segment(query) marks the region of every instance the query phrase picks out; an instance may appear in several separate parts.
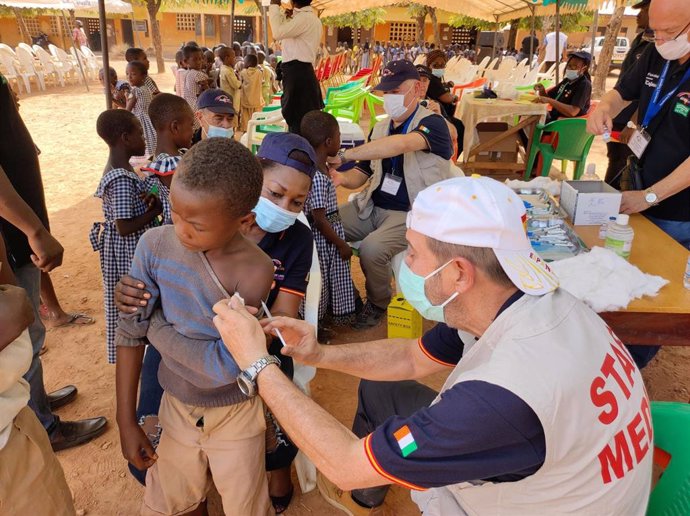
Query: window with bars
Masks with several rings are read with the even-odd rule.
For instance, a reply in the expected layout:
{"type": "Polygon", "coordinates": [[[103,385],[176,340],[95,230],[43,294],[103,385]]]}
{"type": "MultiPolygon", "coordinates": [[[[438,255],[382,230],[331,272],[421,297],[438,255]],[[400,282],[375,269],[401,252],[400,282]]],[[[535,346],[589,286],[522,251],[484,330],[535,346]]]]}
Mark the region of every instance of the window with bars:
{"type": "Polygon", "coordinates": [[[197,19],[201,16],[196,14],[191,13],[177,13],[176,16],[176,29],[179,31],[196,31],[197,19]]]}
{"type": "MultiPolygon", "coordinates": [[[[29,32],[30,36],[36,36],[41,32],[41,28],[39,19],[35,18],[25,17],[24,19],[26,27],[29,32]]],[[[18,34],[21,34],[21,30],[17,22],[17,28],[18,34]]]]}
{"type": "Polygon", "coordinates": [[[85,31],[87,35],[96,33],[100,34],[100,24],[98,18],[86,18],[86,24],[85,31]]]}
{"type": "Polygon", "coordinates": [[[67,27],[63,18],[57,17],[50,17],[50,30],[52,36],[60,36],[60,28],[62,28],[62,33],[68,35],[71,31],[67,27]]]}
{"type": "Polygon", "coordinates": [[[457,27],[452,29],[451,40],[451,44],[458,44],[471,45],[474,43],[473,36],[476,37],[476,31],[474,31],[470,28],[466,27],[457,27]]]}
{"type": "Polygon", "coordinates": [[[405,42],[414,41],[416,37],[416,23],[400,22],[390,22],[389,39],[392,42],[405,42]]]}

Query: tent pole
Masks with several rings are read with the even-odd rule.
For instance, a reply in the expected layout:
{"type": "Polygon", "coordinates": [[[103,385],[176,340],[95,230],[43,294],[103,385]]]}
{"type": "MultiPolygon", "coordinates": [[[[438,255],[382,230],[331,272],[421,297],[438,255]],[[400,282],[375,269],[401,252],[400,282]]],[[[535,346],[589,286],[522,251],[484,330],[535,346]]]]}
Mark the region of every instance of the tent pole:
{"type": "Polygon", "coordinates": [[[235,40],[234,32],[235,10],[235,0],[231,0],[231,21],[230,38],[230,42],[231,46],[234,42],[235,40]]]}
{"type": "Polygon", "coordinates": [[[139,31],[135,30],[134,31],[135,23],[134,13],[133,11],[129,14],[131,14],[131,18],[133,31],[136,35],[137,45],[139,48],[143,48],[141,42],[139,31]]]}
{"type": "Polygon", "coordinates": [[[100,32],[102,51],[102,58],[104,74],[104,82],[105,86],[104,88],[106,104],[106,109],[112,109],[112,100],[110,88],[109,73],[109,52],[107,34],[106,20],[105,1],[103,0],[98,0],[100,32]]]}
{"type": "MultiPolygon", "coordinates": [[[[71,39],[72,46],[75,52],[75,54],[84,83],[86,87],[87,92],[90,91],[88,83],[84,70],[80,54],[77,50],[75,42],[73,38],[69,38],[71,39]]],[[[63,18],[64,23],[67,28],[67,19],[64,10],[61,11],[63,18]]],[[[108,77],[107,73],[104,77],[108,77]]]]}
{"type": "Polygon", "coordinates": [[[262,6],[262,26],[263,36],[265,51],[268,58],[268,27],[267,14],[267,10],[266,6],[262,6]]]}
{"type": "Polygon", "coordinates": [[[534,37],[536,33],[535,30],[535,14],[536,6],[530,3],[531,19],[530,44],[529,69],[532,70],[534,66],[534,37]]]}
{"type": "Polygon", "coordinates": [[[556,84],[560,84],[560,67],[561,59],[560,38],[560,1],[556,0],[556,40],[555,42],[556,46],[555,50],[556,54],[556,63],[555,78],[556,84]]]}
{"type": "MultiPolygon", "coordinates": [[[[594,14],[592,26],[592,35],[591,48],[590,52],[593,60],[594,56],[595,42],[596,35],[598,28],[598,9],[595,9],[594,14]]],[[[596,62],[595,65],[596,67],[596,62]]]]}
{"type": "Polygon", "coordinates": [[[496,24],[494,34],[493,47],[492,54],[492,59],[496,58],[497,47],[497,43],[499,27],[499,18],[496,14],[494,17],[496,21],[496,24]]]}

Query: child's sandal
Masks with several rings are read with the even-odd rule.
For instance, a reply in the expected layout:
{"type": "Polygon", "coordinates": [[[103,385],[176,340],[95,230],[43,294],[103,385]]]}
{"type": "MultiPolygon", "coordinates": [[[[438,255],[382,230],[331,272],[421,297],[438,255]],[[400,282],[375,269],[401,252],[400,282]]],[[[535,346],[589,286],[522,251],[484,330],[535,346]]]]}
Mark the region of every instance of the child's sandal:
{"type": "Polygon", "coordinates": [[[289,493],[283,496],[270,496],[271,501],[276,514],[280,514],[287,510],[294,494],[294,486],[292,486],[289,493]]]}

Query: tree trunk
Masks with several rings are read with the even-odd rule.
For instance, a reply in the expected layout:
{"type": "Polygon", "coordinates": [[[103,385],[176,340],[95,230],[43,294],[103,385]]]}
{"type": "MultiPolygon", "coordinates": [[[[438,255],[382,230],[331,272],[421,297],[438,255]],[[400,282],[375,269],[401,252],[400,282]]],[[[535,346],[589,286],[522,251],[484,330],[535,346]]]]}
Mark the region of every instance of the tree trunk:
{"type": "Polygon", "coordinates": [[[418,44],[423,44],[425,37],[425,22],[427,13],[425,12],[424,14],[416,17],[416,27],[417,31],[416,38],[418,44]]]}
{"type": "Polygon", "coordinates": [[[156,56],[157,70],[159,74],[165,72],[165,66],[163,56],[162,40],[161,36],[159,23],[156,17],[161,5],[161,0],[147,0],[146,4],[149,17],[149,21],[154,49],[156,56]]]}
{"type": "Polygon", "coordinates": [[[606,79],[610,70],[611,61],[616,42],[623,20],[625,5],[617,5],[617,6],[609,22],[600,55],[596,65],[596,70],[593,88],[593,98],[600,98],[604,93],[606,89],[606,79]]]}
{"type": "Polygon", "coordinates": [[[22,14],[20,9],[12,6],[12,10],[16,17],[22,38],[30,45],[32,44],[31,36],[29,32],[22,14]]]}
{"type": "Polygon", "coordinates": [[[439,48],[441,48],[441,41],[440,28],[438,22],[436,8],[428,7],[428,12],[430,16],[432,24],[434,40],[435,45],[439,48]]]}
{"type": "Polygon", "coordinates": [[[511,28],[509,32],[508,39],[506,46],[506,49],[510,49],[517,48],[516,42],[519,23],[520,23],[520,19],[514,19],[510,21],[511,28]]]}

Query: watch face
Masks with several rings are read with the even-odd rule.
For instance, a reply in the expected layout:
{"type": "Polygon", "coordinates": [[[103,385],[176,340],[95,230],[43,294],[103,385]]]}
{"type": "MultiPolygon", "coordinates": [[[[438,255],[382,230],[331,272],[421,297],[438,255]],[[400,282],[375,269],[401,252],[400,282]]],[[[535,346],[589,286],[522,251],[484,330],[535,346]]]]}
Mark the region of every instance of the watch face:
{"type": "Polygon", "coordinates": [[[238,387],[242,393],[246,396],[251,397],[255,395],[256,388],[254,382],[246,376],[245,372],[243,370],[237,378],[238,387]]]}
{"type": "Polygon", "coordinates": [[[648,203],[652,203],[656,202],[657,199],[657,195],[654,193],[650,192],[645,195],[645,199],[648,203]]]}

